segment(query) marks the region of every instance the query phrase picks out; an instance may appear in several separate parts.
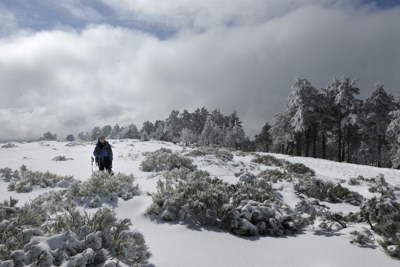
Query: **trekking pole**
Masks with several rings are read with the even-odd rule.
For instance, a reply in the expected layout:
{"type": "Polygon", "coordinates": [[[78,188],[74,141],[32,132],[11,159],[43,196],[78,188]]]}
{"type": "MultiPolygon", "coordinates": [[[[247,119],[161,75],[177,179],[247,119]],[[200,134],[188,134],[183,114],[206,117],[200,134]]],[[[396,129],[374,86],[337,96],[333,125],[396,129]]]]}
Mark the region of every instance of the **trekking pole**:
{"type": "Polygon", "coordinates": [[[92,155],[91,158],[91,163],[92,173],[93,171],[93,165],[94,159],[92,155]]]}

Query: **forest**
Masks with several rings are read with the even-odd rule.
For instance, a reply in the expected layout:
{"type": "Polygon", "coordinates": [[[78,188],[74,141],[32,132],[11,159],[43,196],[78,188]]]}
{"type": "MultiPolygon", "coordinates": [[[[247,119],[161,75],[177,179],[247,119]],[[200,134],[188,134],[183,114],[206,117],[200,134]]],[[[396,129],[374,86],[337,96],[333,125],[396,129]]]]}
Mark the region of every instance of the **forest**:
{"type": "MultiPolygon", "coordinates": [[[[382,167],[398,168],[400,164],[400,140],[398,136],[400,129],[400,99],[396,99],[385,91],[383,83],[377,82],[370,96],[363,100],[356,97],[361,93],[357,86],[358,80],[347,77],[338,78],[334,78],[326,88],[317,89],[306,79],[297,78],[291,87],[287,105],[285,110],[275,115],[271,124],[267,122],[262,127],[260,133],[255,136],[254,140],[250,140],[246,135],[239,117],[236,111],[228,115],[224,115],[217,109],[210,112],[205,107],[197,108],[194,112],[173,110],[166,119],[153,122],[145,121],[140,129],[134,123],[128,126],[108,125],[101,127],[95,127],[92,131],[79,133],[76,138],[72,134],[67,136],[67,140],[72,141],[76,139],[87,141],[95,140],[101,135],[114,139],[140,139],[145,141],[152,139],[177,143],[181,142],[186,145],[221,146],[238,150],[279,153],[291,155],[319,158],[337,161],[382,167]]],[[[43,139],[55,139],[57,136],[48,132],[44,134],[43,139]]]]}

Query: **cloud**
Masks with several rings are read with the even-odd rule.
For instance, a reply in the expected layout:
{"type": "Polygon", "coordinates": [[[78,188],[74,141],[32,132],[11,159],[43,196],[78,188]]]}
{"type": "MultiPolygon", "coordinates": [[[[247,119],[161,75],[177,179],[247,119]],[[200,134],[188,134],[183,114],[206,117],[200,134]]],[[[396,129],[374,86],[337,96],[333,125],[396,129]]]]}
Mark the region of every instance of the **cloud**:
{"type": "MultiPolygon", "coordinates": [[[[359,78],[362,98],[368,96],[377,80],[383,81],[386,90],[395,95],[400,79],[396,73],[400,68],[399,58],[400,37],[397,30],[400,8],[380,9],[373,5],[350,5],[345,1],[309,1],[304,5],[296,1],[288,1],[292,5],[285,5],[286,1],[251,1],[252,5],[239,0],[234,0],[228,4],[222,1],[193,1],[189,6],[178,0],[156,5],[154,1],[103,1],[102,5],[82,7],[77,1],[63,1],[62,9],[81,19],[87,14],[91,14],[90,21],[82,23],[83,27],[73,27],[65,21],[55,27],[36,30],[21,28],[0,38],[0,125],[4,126],[0,139],[38,137],[49,130],[60,136],[90,130],[95,126],[135,123],[139,128],[144,120],[166,119],[172,109],[193,111],[197,108],[219,109],[227,115],[236,109],[250,138],[259,132],[266,121],[271,122],[274,114],[283,111],[290,88],[296,77],[306,78],[317,88],[326,87],[333,76],[359,78]],[[128,27],[125,19],[134,16],[134,27],[128,27]],[[159,29],[172,33],[160,38],[159,29]],[[149,31],[144,30],[155,25],[164,25],[149,31]],[[111,14],[106,21],[105,14],[111,14]]],[[[10,10],[5,17],[10,29],[19,19],[10,10]]]]}

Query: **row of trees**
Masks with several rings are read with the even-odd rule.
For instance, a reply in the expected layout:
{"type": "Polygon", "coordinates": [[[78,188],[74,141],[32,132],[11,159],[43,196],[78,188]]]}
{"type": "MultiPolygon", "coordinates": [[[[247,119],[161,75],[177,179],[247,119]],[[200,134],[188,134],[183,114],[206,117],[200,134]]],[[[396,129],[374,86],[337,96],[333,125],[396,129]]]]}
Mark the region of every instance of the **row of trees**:
{"type": "MultiPolygon", "coordinates": [[[[357,85],[358,80],[344,77],[340,79],[334,78],[330,84],[325,88],[318,90],[306,79],[296,79],[291,88],[286,108],[283,112],[276,114],[272,125],[266,123],[259,134],[255,136],[255,140],[251,141],[246,136],[236,110],[229,115],[224,115],[218,110],[209,111],[205,108],[199,108],[192,112],[185,110],[181,112],[173,110],[165,120],[149,121],[144,122],[140,130],[133,124],[123,128],[117,124],[113,126],[96,127],[90,132],[83,132],[78,134],[77,139],[88,141],[96,140],[101,134],[112,139],[138,139],[147,140],[152,139],[175,142],[181,142],[187,145],[194,143],[202,145],[219,145],[247,151],[257,151],[281,153],[294,155],[327,159],[369,165],[398,168],[400,164],[400,140],[398,136],[400,129],[400,102],[384,90],[384,85],[379,82],[375,85],[375,89],[367,99],[361,100],[356,97],[360,91],[357,85]]],[[[71,141],[76,138],[70,134],[67,139],[71,141]]]]}
{"type": "MultiPolygon", "coordinates": [[[[182,142],[188,145],[192,143],[197,143],[203,145],[218,145],[230,147],[237,149],[245,149],[249,146],[250,142],[246,136],[242,126],[242,123],[235,110],[228,116],[222,114],[218,109],[211,112],[204,108],[198,109],[191,113],[185,110],[181,113],[179,111],[173,110],[165,120],[158,120],[153,123],[149,121],[144,122],[142,128],[139,130],[136,125],[132,124],[126,127],[120,127],[117,123],[113,128],[109,125],[102,127],[96,127],[90,132],[82,132],[77,135],[79,140],[91,141],[95,140],[100,136],[105,136],[112,139],[137,139],[148,140],[152,139],[175,142],[182,142]]],[[[71,134],[68,139],[75,139],[71,134]]]]}
{"type": "Polygon", "coordinates": [[[260,151],[268,151],[303,156],[309,156],[347,162],[396,168],[400,166],[400,147],[398,137],[400,130],[400,100],[395,100],[395,98],[384,90],[384,85],[379,82],[375,85],[375,89],[367,99],[361,100],[356,98],[360,91],[357,85],[358,80],[345,77],[340,79],[334,78],[327,88],[318,90],[306,79],[297,79],[292,86],[288,99],[286,110],[275,115],[275,121],[272,125],[266,124],[255,140],[255,148],[260,151]]]}

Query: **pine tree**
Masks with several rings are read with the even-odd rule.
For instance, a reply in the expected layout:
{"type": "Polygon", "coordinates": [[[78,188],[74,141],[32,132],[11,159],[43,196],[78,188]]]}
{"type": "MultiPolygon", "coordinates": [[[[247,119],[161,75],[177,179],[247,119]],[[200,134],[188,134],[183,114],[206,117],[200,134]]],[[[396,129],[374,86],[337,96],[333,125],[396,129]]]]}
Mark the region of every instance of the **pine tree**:
{"type": "Polygon", "coordinates": [[[296,137],[296,147],[297,155],[301,155],[302,150],[301,145],[301,138],[304,133],[305,139],[305,148],[304,152],[305,156],[309,156],[310,138],[311,133],[314,129],[314,134],[316,127],[315,121],[317,112],[318,94],[318,90],[314,88],[311,84],[307,79],[303,79],[297,78],[292,86],[292,90],[289,95],[288,114],[293,114],[290,120],[291,127],[292,127],[296,137]]]}
{"type": "Polygon", "coordinates": [[[386,154],[388,146],[385,136],[386,136],[386,131],[390,123],[390,119],[389,114],[394,108],[394,100],[393,96],[387,94],[382,83],[378,82],[375,86],[375,89],[372,93],[370,97],[366,99],[364,103],[364,107],[366,111],[364,118],[365,127],[363,127],[364,138],[367,143],[369,147],[370,156],[378,167],[382,166],[383,153],[386,154]]]}
{"type": "Polygon", "coordinates": [[[255,136],[255,141],[256,150],[264,152],[269,152],[271,144],[272,144],[272,140],[269,130],[270,132],[271,126],[267,123],[266,122],[261,131],[261,133],[255,136]]]}

